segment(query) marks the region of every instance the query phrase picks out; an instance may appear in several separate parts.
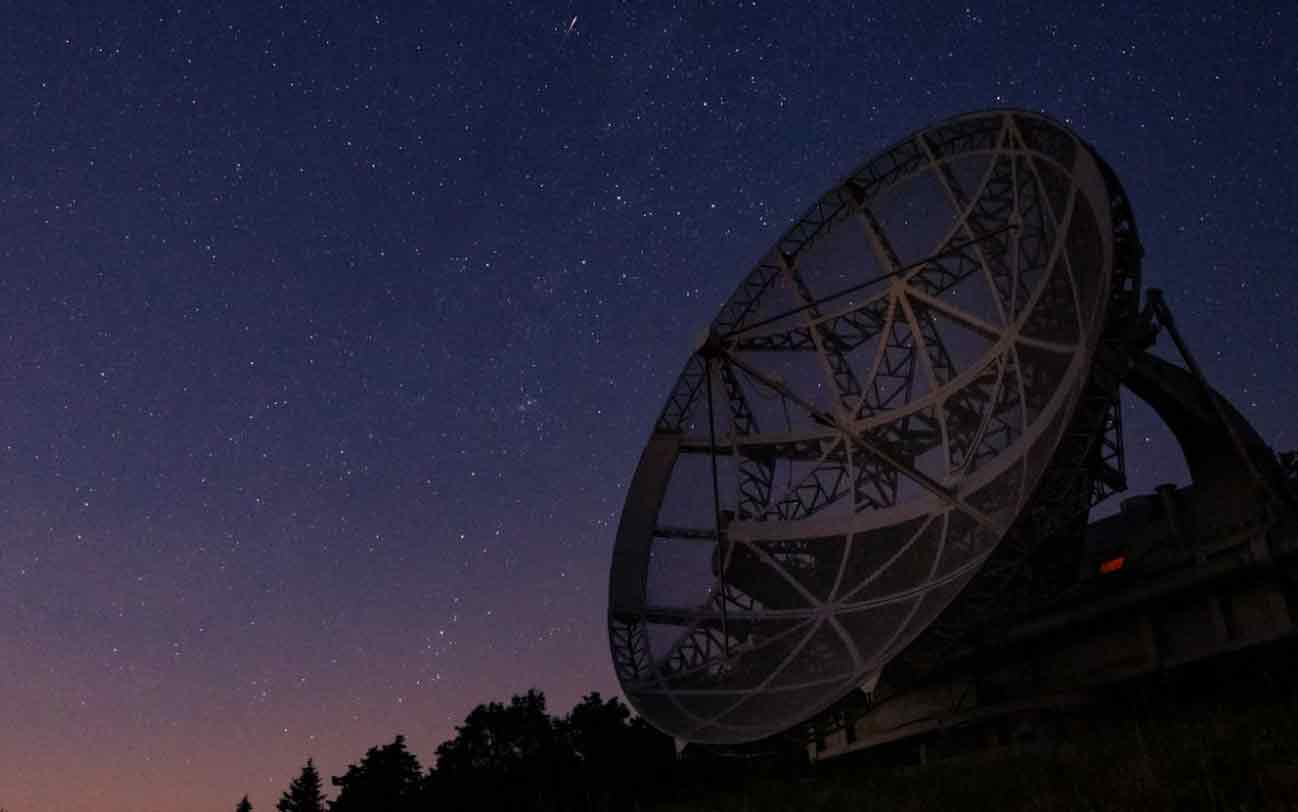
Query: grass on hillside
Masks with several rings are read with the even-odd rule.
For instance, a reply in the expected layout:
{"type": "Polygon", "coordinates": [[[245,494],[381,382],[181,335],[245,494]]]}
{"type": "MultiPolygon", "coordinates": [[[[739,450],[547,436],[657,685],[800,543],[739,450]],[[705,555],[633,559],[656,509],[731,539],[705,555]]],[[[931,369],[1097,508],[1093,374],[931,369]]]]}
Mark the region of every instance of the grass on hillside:
{"type": "Polygon", "coordinates": [[[928,810],[982,810],[1052,812],[1056,810],[1298,810],[1298,686],[1293,679],[1298,661],[1292,654],[1268,662],[1265,668],[1202,671],[1189,678],[1155,678],[1111,696],[1103,718],[1075,716],[1063,721],[1052,744],[1027,753],[1004,748],[918,766],[886,767],[871,763],[869,754],[817,764],[797,776],[775,777],[759,773],[725,779],[725,786],[700,781],[693,791],[683,791],[679,800],[652,807],[658,812],[773,812],[777,810],[885,810],[893,812],[928,810]]]}

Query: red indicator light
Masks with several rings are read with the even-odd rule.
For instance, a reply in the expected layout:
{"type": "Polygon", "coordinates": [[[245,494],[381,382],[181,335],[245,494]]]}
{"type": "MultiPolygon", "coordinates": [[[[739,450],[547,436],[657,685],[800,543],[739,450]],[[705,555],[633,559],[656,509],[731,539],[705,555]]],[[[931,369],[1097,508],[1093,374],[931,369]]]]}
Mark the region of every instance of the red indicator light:
{"type": "Polygon", "coordinates": [[[1103,562],[1099,568],[1100,574],[1107,574],[1118,571],[1124,567],[1125,563],[1125,556],[1119,556],[1103,562]]]}

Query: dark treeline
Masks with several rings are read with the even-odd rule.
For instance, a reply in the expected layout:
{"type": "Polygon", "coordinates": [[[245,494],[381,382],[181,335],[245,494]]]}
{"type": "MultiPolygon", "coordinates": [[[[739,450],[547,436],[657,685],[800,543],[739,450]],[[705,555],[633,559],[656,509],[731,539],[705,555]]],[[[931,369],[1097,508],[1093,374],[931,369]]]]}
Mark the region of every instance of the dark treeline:
{"type": "MultiPolygon", "coordinates": [[[[320,776],[310,758],[275,806],[279,812],[428,812],[435,810],[633,810],[673,800],[700,784],[717,765],[677,760],[673,741],[633,714],[623,702],[591,693],[562,718],[549,715],[543,693],[532,690],[505,703],[493,702],[475,707],[457,728],[454,737],[437,748],[433,762],[425,767],[399,734],[391,743],[371,748],[342,775],[331,778],[336,797],[326,801],[320,776]]],[[[251,812],[246,796],[237,806],[237,812],[251,812]]]]}
{"type": "MultiPolygon", "coordinates": [[[[1034,715],[987,719],[987,727],[942,729],[924,740],[904,740],[810,766],[796,743],[771,740],[746,748],[687,750],[678,760],[673,741],[631,714],[626,704],[591,693],[563,717],[551,717],[539,691],[476,707],[424,765],[400,738],[371,749],[332,782],[334,799],[326,801],[323,780],[309,759],[275,806],[281,812],[440,812],[460,810],[541,810],[657,812],[835,812],[842,809],[885,809],[895,812],[998,810],[1005,812],[1129,809],[1153,812],[1298,810],[1298,692],[1292,676],[1298,669],[1298,645],[1292,642],[1112,686],[1088,703],[1034,715]],[[1032,719],[1037,735],[1024,739],[1014,731],[1032,719]]],[[[235,812],[253,812],[245,797],[235,812]]]]}

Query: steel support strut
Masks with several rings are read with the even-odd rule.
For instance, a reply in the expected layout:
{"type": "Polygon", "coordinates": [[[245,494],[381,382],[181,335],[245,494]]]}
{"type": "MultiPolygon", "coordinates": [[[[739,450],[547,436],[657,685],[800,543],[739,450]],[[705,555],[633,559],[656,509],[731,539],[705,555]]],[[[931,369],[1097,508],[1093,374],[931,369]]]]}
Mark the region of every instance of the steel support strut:
{"type": "Polygon", "coordinates": [[[1216,417],[1226,431],[1233,447],[1250,474],[1263,488],[1267,497],[1268,510],[1287,510],[1292,514],[1298,514],[1298,506],[1292,493],[1281,485],[1259,467],[1255,458],[1242,438],[1234,421],[1230,419],[1220,399],[1208,383],[1206,377],[1179,331],[1171,310],[1164,298],[1162,290],[1150,288],[1147,292],[1147,315],[1152,317],[1170,336],[1182,360],[1201,388],[1216,417]]]}

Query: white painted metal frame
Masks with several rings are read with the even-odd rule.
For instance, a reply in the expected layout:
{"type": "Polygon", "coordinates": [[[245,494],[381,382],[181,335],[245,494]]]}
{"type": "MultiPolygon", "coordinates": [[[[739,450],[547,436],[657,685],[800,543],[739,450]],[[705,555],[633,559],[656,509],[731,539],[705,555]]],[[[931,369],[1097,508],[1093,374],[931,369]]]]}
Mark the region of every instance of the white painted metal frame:
{"type": "Polygon", "coordinates": [[[861,167],[795,224],[738,287],[672,391],[632,487],[619,531],[610,596],[610,635],[615,666],[629,701],[650,721],[678,738],[723,744],[759,739],[801,722],[873,677],[943,611],[989,556],[1026,503],[1077,406],[1104,319],[1113,259],[1113,237],[1102,174],[1090,150],[1067,129],[1043,117],[1011,110],[961,116],[911,136],[861,167]],[[666,586],[673,593],[697,584],[696,601],[660,600],[666,586]]]}

